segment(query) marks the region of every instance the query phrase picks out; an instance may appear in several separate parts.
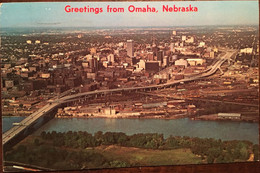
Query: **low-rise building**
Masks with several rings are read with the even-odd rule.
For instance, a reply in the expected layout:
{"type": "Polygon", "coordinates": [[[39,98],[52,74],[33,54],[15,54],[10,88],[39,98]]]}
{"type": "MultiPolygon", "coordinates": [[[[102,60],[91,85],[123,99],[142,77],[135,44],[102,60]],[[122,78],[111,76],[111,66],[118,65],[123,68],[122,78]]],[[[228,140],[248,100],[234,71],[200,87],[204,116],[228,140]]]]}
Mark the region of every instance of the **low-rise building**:
{"type": "Polygon", "coordinates": [[[227,119],[240,119],[241,118],[241,114],[239,113],[218,113],[218,118],[227,119]]]}
{"type": "Polygon", "coordinates": [[[185,66],[185,69],[188,65],[188,64],[187,60],[181,59],[177,60],[175,62],[176,67],[177,66],[185,66]]]}

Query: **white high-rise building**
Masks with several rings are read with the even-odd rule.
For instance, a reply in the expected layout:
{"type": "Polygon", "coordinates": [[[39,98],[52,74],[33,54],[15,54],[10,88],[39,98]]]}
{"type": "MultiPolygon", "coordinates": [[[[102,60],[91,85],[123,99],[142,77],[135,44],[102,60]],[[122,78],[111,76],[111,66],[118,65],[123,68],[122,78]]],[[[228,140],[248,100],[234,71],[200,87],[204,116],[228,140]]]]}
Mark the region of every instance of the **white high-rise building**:
{"type": "Polygon", "coordinates": [[[133,40],[127,40],[126,47],[127,51],[127,55],[130,57],[133,57],[134,53],[134,49],[133,40]]]}
{"type": "Polygon", "coordinates": [[[145,61],[144,60],[140,60],[139,64],[139,68],[145,69],[145,61]]]}
{"type": "Polygon", "coordinates": [[[186,36],[184,34],[182,37],[182,41],[185,41],[186,40],[186,36]]]}
{"type": "Polygon", "coordinates": [[[110,62],[114,63],[114,54],[110,54],[107,56],[107,60],[110,62]]]}

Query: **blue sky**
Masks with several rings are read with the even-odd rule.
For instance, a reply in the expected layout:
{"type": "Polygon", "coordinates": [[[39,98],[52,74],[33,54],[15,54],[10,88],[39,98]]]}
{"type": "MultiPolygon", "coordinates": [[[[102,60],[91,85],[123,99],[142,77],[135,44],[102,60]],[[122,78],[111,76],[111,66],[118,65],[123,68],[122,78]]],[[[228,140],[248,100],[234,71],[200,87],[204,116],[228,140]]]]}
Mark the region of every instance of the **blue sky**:
{"type": "Polygon", "coordinates": [[[43,27],[47,26],[60,27],[82,27],[131,26],[186,26],[209,25],[239,25],[250,24],[258,25],[259,19],[258,1],[215,1],[179,2],[170,2],[79,2],[61,2],[25,3],[9,3],[3,4],[0,10],[0,27],[43,27]],[[66,13],[64,9],[66,5],[70,5],[72,7],[83,7],[88,5],[91,7],[103,7],[104,12],[99,14],[89,13],[66,13]],[[176,6],[179,7],[183,6],[186,7],[190,5],[198,7],[198,12],[174,13],[168,13],[162,12],[162,5],[176,6]],[[156,13],[130,13],[127,9],[129,5],[133,5],[137,7],[144,7],[147,5],[154,7],[160,12],[156,13]],[[107,4],[113,7],[125,7],[125,13],[107,13],[106,8],[107,4]]]}

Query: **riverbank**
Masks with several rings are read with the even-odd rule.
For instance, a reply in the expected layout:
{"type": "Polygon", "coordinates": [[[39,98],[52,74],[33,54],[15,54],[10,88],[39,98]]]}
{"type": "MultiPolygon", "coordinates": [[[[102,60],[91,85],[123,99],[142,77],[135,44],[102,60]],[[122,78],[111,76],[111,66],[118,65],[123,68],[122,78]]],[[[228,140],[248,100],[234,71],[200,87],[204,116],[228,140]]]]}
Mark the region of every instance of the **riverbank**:
{"type": "Polygon", "coordinates": [[[15,114],[17,113],[13,114],[7,113],[2,112],[2,117],[25,117],[29,116],[34,112],[28,113],[19,113],[15,114]]]}
{"type": "Polygon", "coordinates": [[[209,115],[205,115],[194,117],[196,116],[191,116],[186,114],[168,115],[130,115],[124,114],[126,115],[101,115],[83,116],[54,116],[57,118],[61,119],[76,118],[80,118],[93,119],[97,118],[116,119],[157,119],[172,120],[179,119],[188,118],[192,120],[196,120],[213,121],[219,121],[241,122],[257,123],[260,121],[257,119],[243,119],[245,118],[237,119],[226,119],[220,118],[216,115],[218,114],[209,115]]]}
{"type": "MultiPolygon", "coordinates": [[[[260,118],[246,119],[245,118],[239,119],[228,119],[218,118],[216,114],[211,115],[207,115],[197,116],[197,117],[184,114],[178,114],[176,115],[166,115],[168,116],[162,115],[105,115],[81,116],[83,115],[73,116],[68,115],[58,116],[56,114],[55,118],[62,119],[78,118],[91,119],[99,118],[112,119],[156,119],[173,120],[178,119],[189,118],[192,120],[214,121],[219,121],[224,122],[222,121],[239,122],[240,122],[258,123],[260,118]]],[[[30,114],[4,115],[3,113],[2,117],[26,117],[30,115],[30,114]]]]}
{"type": "Polygon", "coordinates": [[[177,115],[173,115],[169,116],[161,115],[130,115],[115,115],[111,116],[103,115],[84,116],[57,116],[55,117],[61,119],[74,118],[81,118],[92,119],[99,118],[116,119],[170,119],[178,119],[185,118],[189,117],[189,116],[181,114],[177,115]]]}
{"type": "Polygon", "coordinates": [[[197,120],[212,121],[226,121],[241,122],[257,123],[259,122],[259,117],[256,116],[252,118],[249,118],[245,116],[241,116],[241,118],[224,118],[220,117],[216,114],[211,114],[209,115],[203,115],[191,118],[193,119],[191,120],[197,120]]]}

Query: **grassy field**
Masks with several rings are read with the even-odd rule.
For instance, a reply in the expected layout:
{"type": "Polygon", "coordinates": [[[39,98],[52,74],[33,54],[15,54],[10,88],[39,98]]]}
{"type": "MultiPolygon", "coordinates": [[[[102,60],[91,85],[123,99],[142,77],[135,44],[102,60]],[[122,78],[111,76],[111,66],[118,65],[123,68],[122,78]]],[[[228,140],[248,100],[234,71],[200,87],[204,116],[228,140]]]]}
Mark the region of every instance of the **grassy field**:
{"type": "Polygon", "coordinates": [[[169,165],[190,164],[197,164],[202,163],[202,159],[191,152],[190,149],[184,149],[164,150],[142,149],[138,148],[128,147],[124,147],[112,145],[108,146],[104,146],[96,147],[95,150],[102,154],[106,157],[110,157],[114,160],[121,160],[130,163],[131,165],[146,166],[151,165],[149,166],[162,165],[169,165]]]}

